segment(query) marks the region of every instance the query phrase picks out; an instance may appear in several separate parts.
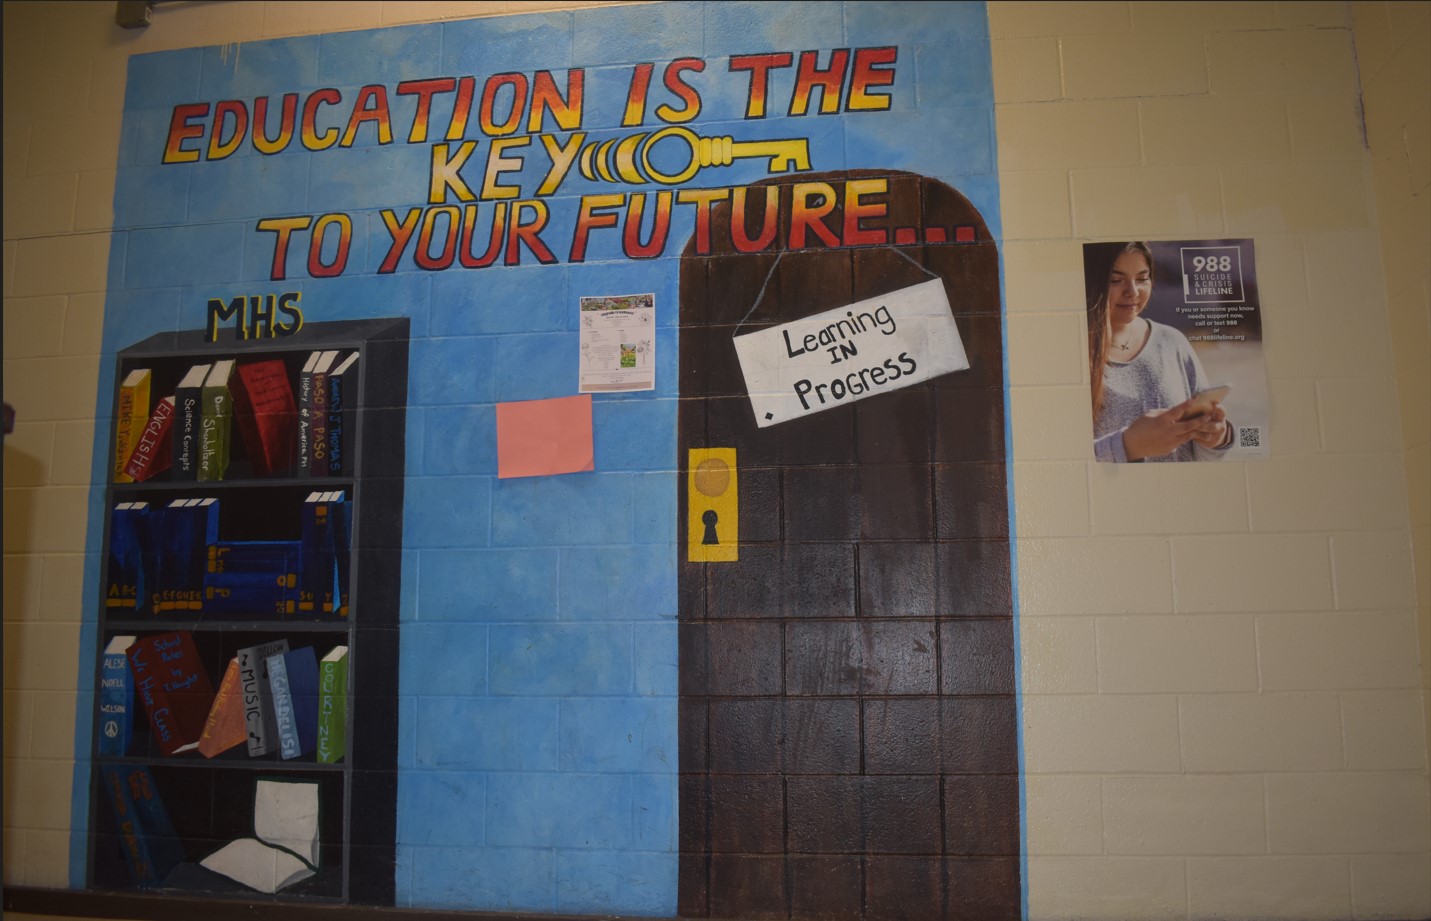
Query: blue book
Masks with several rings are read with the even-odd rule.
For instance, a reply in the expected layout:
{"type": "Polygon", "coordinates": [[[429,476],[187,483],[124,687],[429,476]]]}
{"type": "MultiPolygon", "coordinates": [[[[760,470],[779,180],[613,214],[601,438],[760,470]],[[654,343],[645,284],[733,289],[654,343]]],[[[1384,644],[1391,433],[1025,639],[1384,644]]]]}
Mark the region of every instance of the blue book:
{"type": "Polygon", "coordinates": [[[132,738],[134,700],[132,679],[126,650],[137,640],[136,635],[112,636],[103,653],[101,675],[98,751],[99,756],[122,756],[126,754],[132,738]]]}
{"type": "MultiPolygon", "coordinates": [[[[143,581],[146,604],[140,607],[147,607],[148,613],[157,614],[165,610],[164,605],[166,601],[170,602],[172,611],[172,597],[165,599],[165,591],[172,593],[172,588],[167,587],[165,559],[165,524],[169,510],[168,506],[156,505],[147,509],[139,528],[143,566],[143,581]]],[[[185,500],[173,500],[171,506],[185,500]]]]}
{"type": "Polygon", "coordinates": [[[336,611],[342,618],[349,615],[351,533],[352,529],[352,503],[340,492],[334,506],[333,535],[337,580],[336,611]]]}
{"type": "Polygon", "coordinates": [[[129,791],[139,822],[148,841],[150,857],[161,881],[183,860],[185,855],[183,845],[173,825],[167,810],[158,793],[153,776],[147,767],[139,765],[126,768],[129,791]]]}
{"type": "Polygon", "coordinates": [[[110,805],[115,821],[117,837],[132,879],[138,887],[156,886],[159,880],[148,852],[147,840],[142,831],[123,768],[111,765],[104,765],[99,769],[106,800],[110,805]]]}
{"type": "Polygon", "coordinates": [[[105,608],[112,612],[135,612],[141,608],[140,599],[145,597],[146,587],[144,583],[145,565],[141,532],[145,527],[146,502],[122,502],[115,506],[111,514],[108,565],[106,575],[105,608]]]}
{"type": "Polygon", "coordinates": [[[297,757],[299,753],[299,744],[296,721],[284,654],[270,656],[266,661],[270,684],[270,690],[279,746],[280,755],[284,760],[297,757]]]}
{"type": "Polygon", "coordinates": [[[146,767],[125,767],[105,764],[100,769],[102,783],[115,818],[118,840],[136,887],[147,888],[158,886],[183,859],[183,850],[154,787],[153,780],[146,767]]]}
{"type": "Polygon", "coordinates": [[[280,756],[286,760],[296,758],[314,751],[317,743],[319,684],[316,656],[312,647],[302,647],[295,650],[270,656],[267,661],[278,733],[280,756]]]}
{"type": "Polygon", "coordinates": [[[286,654],[286,664],[298,731],[300,755],[316,751],[319,716],[320,686],[319,668],[315,651],[310,645],[286,654]]]}
{"type": "Polygon", "coordinates": [[[334,592],[336,569],[335,547],[332,527],[334,502],[341,500],[342,492],[311,492],[303,506],[301,514],[301,570],[299,582],[299,612],[305,614],[333,613],[335,608],[334,592]]]}
{"type": "Polygon", "coordinates": [[[204,587],[204,612],[214,614],[244,614],[257,617],[273,615],[284,616],[296,613],[298,593],[296,573],[219,573],[206,576],[204,587]]]}
{"type": "Polygon", "coordinates": [[[206,569],[204,576],[204,611],[219,614],[290,615],[296,613],[299,593],[298,582],[301,569],[301,541],[219,541],[208,546],[206,569]]]}
{"type": "Polygon", "coordinates": [[[253,573],[270,574],[298,574],[301,551],[301,542],[296,540],[275,540],[271,541],[218,541],[208,546],[207,551],[206,573],[210,576],[222,574],[253,573]]]}
{"type": "Polygon", "coordinates": [[[208,546],[218,541],[219,499],[212,497],[174,500],[164,511],[160,579],[163,584],[160,611],[203,611],[203,592],[208,546]]]}

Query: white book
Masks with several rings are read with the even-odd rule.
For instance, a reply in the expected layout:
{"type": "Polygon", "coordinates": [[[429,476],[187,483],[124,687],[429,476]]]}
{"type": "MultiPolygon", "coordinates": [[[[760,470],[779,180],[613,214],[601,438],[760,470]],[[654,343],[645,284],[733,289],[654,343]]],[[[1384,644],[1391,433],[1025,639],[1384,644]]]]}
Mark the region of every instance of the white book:
{"type": "Polygon", "coordinates": [[[259,780],[257,786],[254,813],[254,831],[258,839],[271,845],[285,849],[316,866],[319,858],[319,813],[318,784],[311,783],[259,780]]]}
{"type": "Polygon", "coordinates": [[[272,894],[290,885],[315,875],[315,870],[294,855],[253,838],[243,838],[232,842],[202,860],[201,865],[260,892],[272,894]]]}
{"type": "Polygon", "coordinates": [[[315,875],[319,857],[319,820],[318,783],[259,780],[256,785],[254,812],[255,837],[236,839],[202,860],[200,865],[258,891],[270,894],[315,875]]]}

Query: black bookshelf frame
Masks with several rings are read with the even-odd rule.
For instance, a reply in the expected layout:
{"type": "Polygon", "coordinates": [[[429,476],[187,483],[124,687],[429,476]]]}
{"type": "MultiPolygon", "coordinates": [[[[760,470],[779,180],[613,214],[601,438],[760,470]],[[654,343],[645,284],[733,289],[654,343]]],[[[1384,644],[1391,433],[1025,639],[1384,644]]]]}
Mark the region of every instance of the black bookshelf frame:
{"type": "MultiPolygon", "coordinates": [[[[106,464],[105,512],[95,660],[86,882],[90,891],[154,893],[252,902],[393,905],[395,890],[399,629],[409,325],[407,317],[308,323],[287,337],[209,341],[202,330],[159,333],[118,352],[112,391],[116,415],[120,383],[132,368],[152,369],[151,403],[167,395],[191,364],[223,359],[283,358],[295,386],[304,356],[319,350],[359,351],[349,475],[255,477],[240,455],[222,481],[172,482],[167,472],[143,483],[114,483],[111,462],[118,432],[111,432],[106,464]],[[147,739],[148,716],[136,699],[133,706],[134,740],[124,756],[101,756],[97,745],[103,650],[113,635],[150,635],[179,630],[190,631],[215,689],[235,649],[283,637],[293,646],[313,645],[317,654],[340,643],[349,646],[347,753],[338,764],[318,764],[313,753],[287,762],[275,754],[253,759],[240,747],[209,760],[195,751],[162,757],[147,739]],[[143,500],[156,506],[178,497],[219,496],[221,532],[224,536],[224,506],[243,509],[236,539],[293,537],[302,496],[317,489],[346,491],[352,504],[349,615],[257,615],[251,618],[211,614],[110,612],[104,605],[111,511],[118,502],[143,500]],[[257,893],[197,865],[226,840],[252,834],[253,784],[262,776],[318,781],[320,790],[320,866],[318,874],[272,895],[257,893]],[[124,865],[110,805],[99,781],[102,765],[148,766],[185,848],[185,861],[158,889],[136,890],[124,865]],[[264,501],[279,514],[266,516],[264,501]]],[[[235,425],[232,443],[242,443],[235,425]]]]}

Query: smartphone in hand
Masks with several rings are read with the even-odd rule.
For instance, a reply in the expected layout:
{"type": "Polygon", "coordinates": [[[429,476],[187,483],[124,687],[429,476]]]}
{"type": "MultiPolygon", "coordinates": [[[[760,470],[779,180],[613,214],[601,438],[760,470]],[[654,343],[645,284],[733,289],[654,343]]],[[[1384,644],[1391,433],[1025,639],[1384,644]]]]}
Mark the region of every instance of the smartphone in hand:
{"type": "Polygon", "coordinates": [[[1231,384],[1224,384],[1202,390],[1193,396],[1193,401],[1178,421],[1185,421],[1202,416],[1212,411],[1214,403],[1220,403],[1225,400],[1231,389],[1231,384]]]}

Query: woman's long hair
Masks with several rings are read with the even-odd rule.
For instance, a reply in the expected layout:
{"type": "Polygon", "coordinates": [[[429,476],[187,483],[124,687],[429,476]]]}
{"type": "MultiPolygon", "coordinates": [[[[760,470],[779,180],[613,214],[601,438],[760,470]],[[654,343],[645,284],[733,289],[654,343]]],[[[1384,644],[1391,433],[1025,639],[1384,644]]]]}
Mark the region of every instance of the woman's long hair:
{"type": "Polygon", "coordinates": [[[1117,258],[1126,253],[1138,253],[1144,256],[1148,266],[1150,279],[1154,277],[1155,266],[1152,252],[1147,243],[1141,241],[1090,244],[1085,246],[1084,259],[1092,407],[1093,415],[1096,420],[1101,410],[1104,398],[1104,378],[1111,336],[1111,325],[1108,307],[1108,295],[1112,270],[1117,258]]]}

